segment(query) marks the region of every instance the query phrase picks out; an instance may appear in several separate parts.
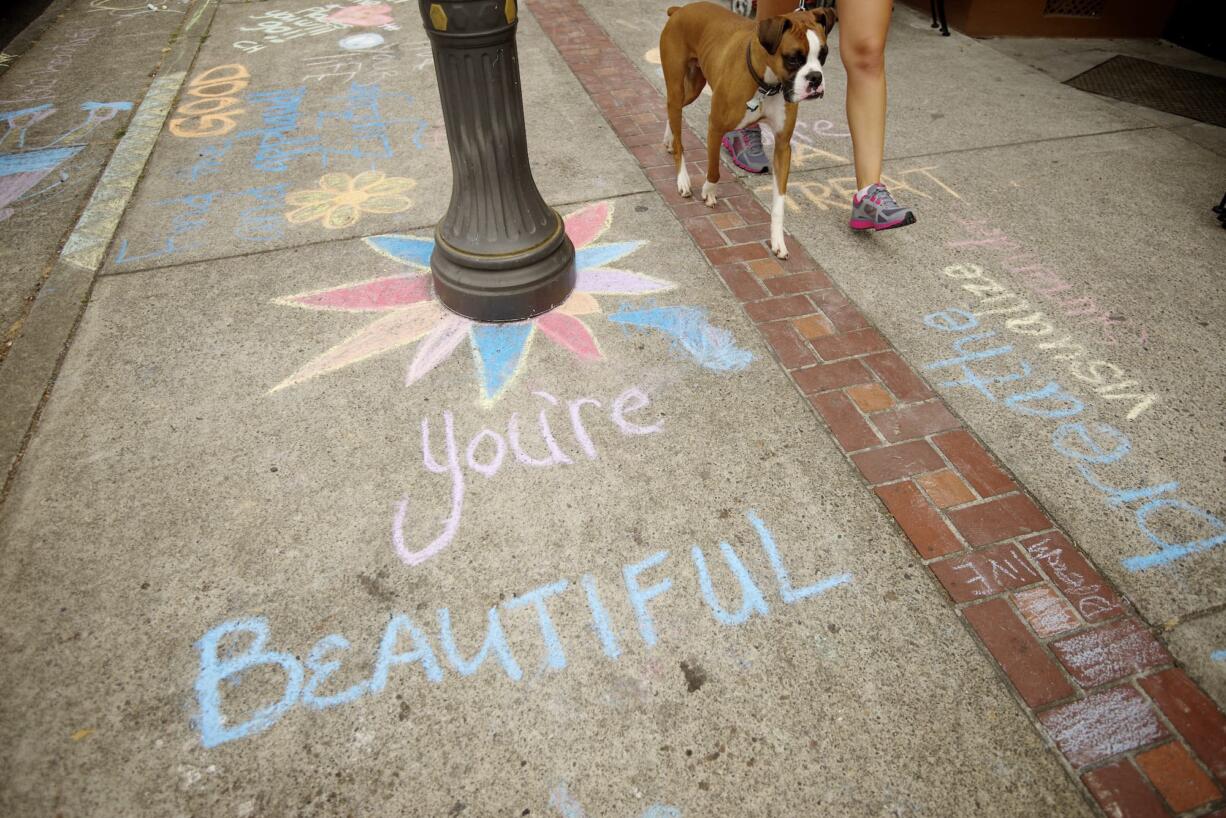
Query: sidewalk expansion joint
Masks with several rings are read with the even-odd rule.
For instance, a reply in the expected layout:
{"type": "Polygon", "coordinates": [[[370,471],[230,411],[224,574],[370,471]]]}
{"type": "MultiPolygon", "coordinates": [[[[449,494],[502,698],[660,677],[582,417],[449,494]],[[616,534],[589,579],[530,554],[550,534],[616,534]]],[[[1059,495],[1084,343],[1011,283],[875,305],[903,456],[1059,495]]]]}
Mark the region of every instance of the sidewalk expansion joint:
{"type": "MultiPolygon", "coordinates": [[[[1223,806],[1226,781],[1226,716],[1182,669],[1125,597],[919,375],[790,234],[788,259],[775,259],[768,246],[770,214],[742,182],[720,182],[714,207],[676,195],[670,157],[658,143],[666,122],[664,98],[576,0],[535,0],[533,9],[542,28],[711,267],[740,302],[787,375],[824,424],[836,444],[897,525],[1031,722],[1090,801],[1110,815],[1141,815],[1120,793],[1148,795],[1159,814],[1172,814],[1157,795],[1180,791],[1174,770],[1196,769],[1210,783],[1207,796],[1179,813],[1191,817],[1223,806]]],[[[1034,140],[996,147],[1083,138],[1144,129],[1130,129],[1034,140]]],[[[703,144],[686,124],[681,135],[685,144],[703,144]]]]}

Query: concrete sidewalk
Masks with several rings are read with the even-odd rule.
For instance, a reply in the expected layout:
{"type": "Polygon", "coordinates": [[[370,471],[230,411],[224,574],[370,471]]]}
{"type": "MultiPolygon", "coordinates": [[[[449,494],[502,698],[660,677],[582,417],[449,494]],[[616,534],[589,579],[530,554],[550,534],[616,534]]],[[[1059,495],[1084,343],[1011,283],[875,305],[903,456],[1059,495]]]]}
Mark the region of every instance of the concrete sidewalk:
{"type": "Polygon", "coordinates": [[[87,307],[0,510],[7,661],[0,675],[0,813],[19,815],[1040,815],[1203,813],[1221,805],[1226,723],[1149,632],[1171,618],[1170,650],[1217,697],[1221,550],[1209,548],[1130,569],[1122,560],[1162,553],[1136,524],[1171,543],[1214,534],[1136,510],[1157,497],[1222,517],[1221,292],[1209,290],[1222,241],[1191,212],[1223,161],[969,40],[928,38],[911,13],[898,9],[890,173],[921,206],[920,224],[888,236],[847,236],[840,196],[848,150],[841,111],[829,100],[802,131],[789,225],[800,241],[786,265],[736,248],[761,246],[762,208],[732,179],[716,212],[678,199],[659,178],[651,48],[663,2],[607,4],[544,0],[519,8],[520,59],[536,178],[579,249],[580,288],[562,309],[524,325],[476,326],[446,314],[429,295],[426,263],[451,184],[432,67],[415,5],[317,6],[276,0],[218,5],[165,105],[166,122],[105,256],[87,307]],[[1092,473],[1103,486],[1160,488],[1111,501],[1056,450],[1026,442],[1050,433],[1073,397],[1093,438],[1059,438],[1066,447],[1108,445],[1107,422],[1129,435],[1127,452],[1092,473]],[[947,364],[972,331],[986,337],[983,378],[1027,360],[1033,391],[1058,378],[1063,390],[1016,401],[955,385],[947,364]],[[1047,278],[1112,309],[1109,327],[1024,289],[1034,277],[1004,268],[1005,254],[1031,253],[1047,278]],[[1078,216],[1124,206],[1152,209],[1126,236],[1078,216]],[[1144,258],[1175,283],[1138,293],[1122,258],[1144,258]],[[910,360],[1023,485],[998,468],[902,358],[910,360]],[[1108,363],[1141,383],[1093,391],[1066,373],[1106,372],[1108,363]],[[998,78],[1014,95],[948,84],[959,73],[998,78]],[[1102,178],[1134,197],[1123,205],[1090,185],[1102,178]],[[1096,578],[1101,608],[1070,577],[1096,578]],[[1150,171],[1120,170],[1140,150],[1150,171]]]}

